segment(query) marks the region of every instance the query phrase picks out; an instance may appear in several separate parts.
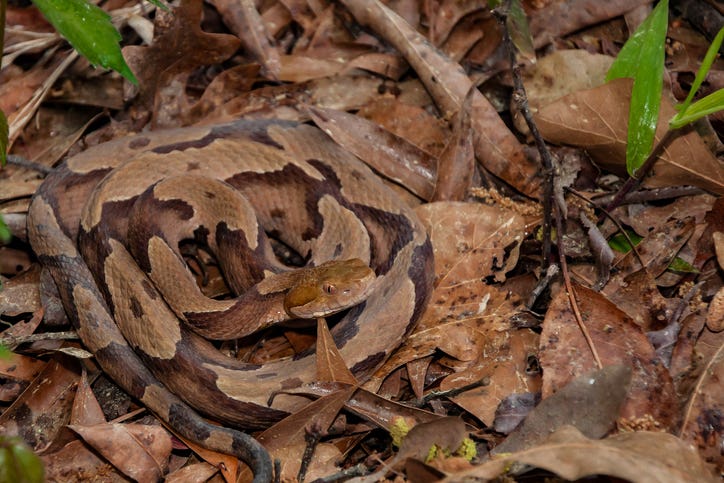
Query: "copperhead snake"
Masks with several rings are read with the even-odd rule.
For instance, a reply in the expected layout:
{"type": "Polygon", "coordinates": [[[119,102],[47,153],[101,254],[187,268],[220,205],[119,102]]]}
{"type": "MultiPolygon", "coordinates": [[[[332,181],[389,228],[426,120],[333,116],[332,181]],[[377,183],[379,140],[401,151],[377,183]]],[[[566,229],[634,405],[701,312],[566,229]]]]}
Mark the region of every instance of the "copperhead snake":
{"type": "MultiPolygon", "coordinates": [[[[430,295],[433,275],[432,252],[427,234],[414,213],[368,168],[313,126],[281,121],[237,121],[228,124],[143,133],[95,146],[65,161],[47,177],[29,207],[28,230],[31,245],[58,288],[65,309],[85,345],[112,379],[183,436],[207,448],[237,456],[250,465],[258,482],[271,478],[271,464],[258,442],[240,430],[207,423],[199,413],[239,429],[266,428],[300,406],[299,399],[266,405],[271,393],[315,381],[315,357],[312,353],[255,366],[224,356],[198,333],[210,332],[212,336],[235,337],[245,334],[224,323],[235,301],[212,301],[213,311],[184,289],[177,289],[190,306],[174,311],[162,299],[156,284],[163,285],[165,266],[179,262],[175,246],[180,238],[193,237],[221,248],[241,242],[244,252],[267,252],[264,232],[274,235],[319,266],[326,260],[354,259],[349,277],[371,292],[361,303],[353,297],[346,303],[355,304],[331,330],[337,346],[354,375],[362,382],[381,365],[415,325],[430,295]],[[249,200],[243,208],[229,207],[218,199],[239,197],[239,193],[249,200]],[[238,217],[251,206],[263,230],[238,217]],[[202,211],[221,212],[220,218],[208,219],[196,215],[202,211]],[[196,208],[194,204],[205,197],[212,207],[196,208]],[[368,263],[376,276],[369,290],[368,263]],[[179,233],[163,238],[161,233],[176,227],[179,233]]],[[[241,286],[263,279],[253,289],[253,301],[277,297],[277,287],[264,276],[282,270],[273,262],[254,265],[237,277],[241,286]]],[[[286,312],[315,298],[303,289],[284,307],[286,312]]],[[[185,276],[166,277],[166,284],[180,287],[185,276]]],[[[322,291],[338,291],[336,286],[325,285],[322,291]]],[[[224,274],[232,289],[234,275],[224,274]]],[[[264,313],[267,320],[275,319],[276,313],[264,313]]],[[[261,320],[259,313],[249,319],[261,320]]]]}

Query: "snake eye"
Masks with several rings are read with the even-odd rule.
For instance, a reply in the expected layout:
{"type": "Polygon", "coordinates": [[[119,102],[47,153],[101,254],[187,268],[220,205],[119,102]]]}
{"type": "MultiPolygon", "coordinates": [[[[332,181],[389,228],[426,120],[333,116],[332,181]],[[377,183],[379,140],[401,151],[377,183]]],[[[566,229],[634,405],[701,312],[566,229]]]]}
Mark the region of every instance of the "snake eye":
{"type": "Polygon", "coordinates": [[[322,288],[325,293],[329,295],[333,295],[335,294],[337,289],[336,289],[335,285],[331,284],[332,283],[325,282],[322,287],[322,288]]]}

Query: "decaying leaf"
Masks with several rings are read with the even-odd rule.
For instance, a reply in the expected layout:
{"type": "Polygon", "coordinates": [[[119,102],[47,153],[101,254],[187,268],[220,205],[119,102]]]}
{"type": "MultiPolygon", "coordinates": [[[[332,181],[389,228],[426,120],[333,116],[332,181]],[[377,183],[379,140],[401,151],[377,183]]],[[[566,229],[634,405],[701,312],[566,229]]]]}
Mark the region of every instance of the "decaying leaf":
{"type": "Polygon", "coordinates": [[[595,439],[603,437],[614,428],[623,402],[627,394],[631,378],[631,368],[623,365],[613,365],[578,377],[545,399],[531,411],[521,425],[499,445],[492,449],[497,454],[519,451],[532,447],[542,442],[553,432],[566,425],[573,426],[587,437],[595,439]]]}
{"type": "MultiPolygon", "coordinates": [[[[578,146],[586,149],[601,166],[616,173],[625,174],[626,139],[631,83],[631,79],[619,79],[598,87],[570,94],[546,106],[541,107],[535,118],[542,135],[550,142],[578,146]]],[[[657,187],[687,184],[694,185],[718,194],[724,194],[724,166],[710,151],[693,129],[686,129],[667,146],[651,173],[643,181],[644,186],[657,187]]],[[[664,98],[661,105],[659,125],[656,132],[656,140],[660,140],[667,130],[668,120],[676,113],[669,100],[664,98]]]]}
{"type": "MultiPolygon", "coordinates": [[[[671,376],[656,355],[652,346],[641,328],[636,325],[633,320],[603,296],[589,289],[574,285],[576,299],[587,330],[604,366],[621,364],[630,366],[633,370],[630,391],[621,411],[621,417],[632,420],[652,418],[655,425],[661,428],[671,428],[675,420],[675,398],[671,376]]],[[[554,298],[546,314],[541,335],[540,360],[543,370],[543,395],[544,399],[564,386],[575,377],[583,375],[594,369],[595,365],[591,351],[575,319],[567,294],[562,289],[554,298]]]]}
{"type": "Polygon", "coordinates": [[[545,469],[567,480],[575,480],[595,475],[609,475],[635,483],[659,483],[664,481],[672,483],[707,482],[717,481],[692,447],[673,435],[659,432],[635,432],[619,434],[602,440],[590,440],[572,426],[566,426],[552,434],[544,444],[519,452],[500,456],[470,470],[450,476],[442,481],[449,483],[467,481],[466,478],[481,478],[492,479],[510,472],[512,465],[519,463],[545,469]]]}

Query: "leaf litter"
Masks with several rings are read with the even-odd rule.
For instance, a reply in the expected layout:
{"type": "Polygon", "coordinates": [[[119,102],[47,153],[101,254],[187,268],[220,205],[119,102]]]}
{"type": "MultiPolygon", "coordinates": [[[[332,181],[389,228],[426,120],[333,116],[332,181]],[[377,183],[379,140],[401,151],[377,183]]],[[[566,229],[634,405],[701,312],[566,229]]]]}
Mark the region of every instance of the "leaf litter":
{"type": "MultiPolygon", "coordinates": [[[[311,120],[380,173],[417,211],[429,230],[435,251],[435,290],[419,325],[368,382],[355,381],[320,321],[317,329],[289,327],[221,350],[258,362],[306,351],[317,340],[317,382],[282,395],[309,398],[310,405],[256,436],[280,463],[284,482],[343,474],[368,480],[451,481],[493,478],[525,479],[543,470],[567,480],[605,474],[631,481],[709,481],[724,471],[724,395],[721,388],[724,340],[724,171],[720,115],[687,130],[669,145],[633,201],[615,209],[596,229],[605,241],[625,230],[642,238],[635,250],[609,259],[599,256],[607,247],[586,237],[598,214],[581,198],[601,205],[623,181],[630,81],[602,82],[606,69],[628,34],[621,15],[647,2],[523,2],[531,30],[539,59],[522,67],[537,126],[558,157],[566,177],[556,195],[568,213],[562,237],[580,322],[559,275],[544,284],[539,204],[545,177],[510,92],[510,72],[499,23],[482,1],[360,2],[180,2],[170,13],[116,0],[103,7],[122,22],[124,56],[140,83],[136,90],[114,73],[95,69],[82,59],[72,63],[62,41],[31,7],[9,6],[2,77],[3,109],[9,120],[11,153],[49,167],[85,147],[143,129],[218,122],[241,117],[311,120]],[[474,443],[475,457],[427,456],[432,446],[453,446],[466,437],[474,443]],[[401,424],[410,431],[398,448],[391,443],[401,424]]],[[[66,481],[103,476],[106,480],[247,481],[251,474],[232,459],[178,440],[98,373],[92,359],[76,359],[64,353],[80,349],[77,341],[44,340],[44,334],[64,323],[43,290],[27,247],[21,221],[10,224],[18,241],[3,249],[3,287],[0,316],[7,326],[0,339],[28,341],[13,345],[14,356],[1,364],[2,433],[20,435],[44,460],[47,478],[66,481]]],[[[709,42],[687,20],[671,17],[667,63],[671,86],[663,97],[662,120],[673,114],[669,96],[682,99],[709,42]]],[[[42,177],[30,164],[4,169],[2,213],[9,221],[22,216],[42,177]]],[[[717,60],[705,89],[721,88],[723,61],[717,60]]],[[[216,275],[214,293],[224,292],[223,277],[216,275]]]]}

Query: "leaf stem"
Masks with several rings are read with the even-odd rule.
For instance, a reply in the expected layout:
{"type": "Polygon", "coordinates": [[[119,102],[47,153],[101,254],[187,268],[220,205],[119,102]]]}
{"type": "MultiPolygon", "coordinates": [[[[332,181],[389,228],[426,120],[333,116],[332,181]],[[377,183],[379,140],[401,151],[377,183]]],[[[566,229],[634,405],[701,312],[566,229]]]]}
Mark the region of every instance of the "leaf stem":
{"type": "MultiPolygon", "coordinates": [[[[605,207],[606,212],[610,212],[621,205],[626,195],[638,186],[640,182],[650,171],[661,153],[674,137],[678,135],[679,130],[671,130],[670,128],[655,146],[639,169],[632,175],[626,181],[616,194],[612,201],[605,207]]],[[[599,216],[599,222],[603,220],[604,214],[599,216]]]]}

